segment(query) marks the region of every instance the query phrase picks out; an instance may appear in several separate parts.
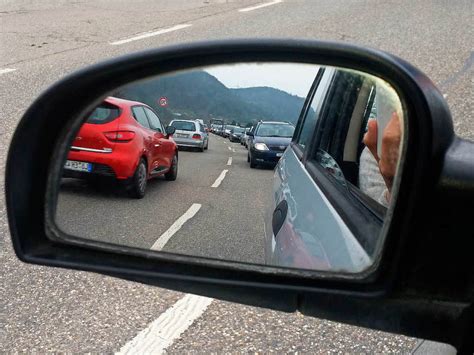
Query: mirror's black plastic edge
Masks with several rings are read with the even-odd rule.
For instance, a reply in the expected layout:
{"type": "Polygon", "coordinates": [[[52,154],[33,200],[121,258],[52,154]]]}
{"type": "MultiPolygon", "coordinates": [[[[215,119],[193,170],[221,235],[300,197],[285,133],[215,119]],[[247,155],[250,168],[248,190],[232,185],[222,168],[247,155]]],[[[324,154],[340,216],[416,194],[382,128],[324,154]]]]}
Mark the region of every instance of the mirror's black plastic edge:
{"type": "MultiPolygon", "coordinates": [[[[445,151],[460,152],[449,145],[458,141],[453,132],[451,119],[445,101],[428,78],[403,60],[385,53],[341,43],[279,40],[236,40],[176,46],[134,54],[89,67],[67,77],[48,90],[34,103],[23,117],[13,138],[8,158],[6,174],[6,198],[10,228],[15,251],[20,259],[26,262],[92,271],[170,288],[248,304],[288,311],[300,310],[308,314],[384,330],[448,342],[458,347],[463,347],[466,319],[472,321],[472,300],[473,294],[472,265],[466,258],[467,251],[472,251],[473,241],[466,234],[467,221],[458,218],[456,227],[441,214],[447,209],[439,207],[440,202],[449,202],[451,215],[460,210],[455,204],[463,198],[461,206],[468,208],[460,214],[465,216],[473,196],[472,180],[458,166],[473,167],[463,159],[457,161],[445,151]],[[354,68],[385,78],[403,94],[409,105],[409,113],[417,118],[408,120],[410,134],[398,198],[377,278],[367,285],[325,280],[311,281],[291,277],[225,270],[218,267],[194,266],[192,271],[183,263],[126,256],[51,242],[45,235],[44,214],[47,174],[60,132],[86,107],[92,106],[96,99],[117,86],[160,70],[167,71],[202,65],[256,60],[263,61],[296,61],[354,68]],[[442,261],[452,263],[444,270],[434,263],[439,256],[446,233],[455,233],[442,261]],[[390,309],[393,318],[386,320],[381,314],[390,309]],[[451,281],[447,287],[439,286],[439,279],[451,281]],[[449,183],[440,184],[444,176],[449,176],[449,183]],[[31,149],[25,149],[24,142],[28,142],[31,149]],[[466,276],[458,280],[459,271],[466,276]],[[437,329],[430,327],[436,321],[437,329]]],[[[461,151],[469,151],[473,146],[471,142],[463,142],[461,151]]]]}

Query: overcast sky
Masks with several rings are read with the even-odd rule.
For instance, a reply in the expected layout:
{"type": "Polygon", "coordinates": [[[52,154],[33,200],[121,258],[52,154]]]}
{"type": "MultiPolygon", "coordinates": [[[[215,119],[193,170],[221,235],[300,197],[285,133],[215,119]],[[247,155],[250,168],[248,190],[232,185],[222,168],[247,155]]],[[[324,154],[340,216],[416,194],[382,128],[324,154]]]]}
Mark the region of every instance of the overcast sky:
{"type": "Polygon", "coordinates": [[[318,71],[319,66],[309,64],[291,63],[253,63],[251,64],[236,64],[215,66],[206,68],[205,71],[216,77],[221,82],[229,88],[242,88],[266,86],[276,88],[301,97],[306,97],[318,71]]]}

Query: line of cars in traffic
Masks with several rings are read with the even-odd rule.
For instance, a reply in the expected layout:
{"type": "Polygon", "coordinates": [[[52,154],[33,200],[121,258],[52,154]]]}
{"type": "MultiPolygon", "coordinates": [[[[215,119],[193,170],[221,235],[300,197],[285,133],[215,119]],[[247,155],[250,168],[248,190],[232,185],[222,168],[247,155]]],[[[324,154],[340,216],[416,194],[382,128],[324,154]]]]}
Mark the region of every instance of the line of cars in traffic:
{"type": "Polygon", "coordinates": [[[130,196],[136,198],[144,198],[148,179],[164,176],[166,180],[174,181],[177,177],[178,169],[178,148],[183,147],[195,149],[202,152],[208,149],[209,139],[207,128],[202,120],[192,120],[178,119],[172,120],[168,126],[164,125],[154,110],[149,106],[141,102],[122,99],[114,97],[108,97],[94,109],[80,129],[71,146],[63,170],[63,177],[94,181],[107,179],[116,181],[123,185],[130,196]]]}
{"type": "Polygon", "coordinates": [[[211,125],[210,131],[214,133],[229,139],[232,142],[239,142],[248,149],[247,161],[252,169],[258,165],[267,166],[272,166],[276,165],[291,141],[295,128],[291,123],[276,121],[260,121],[255,125],[247,128],[231,125],[211,125]]]}
{"type": "MultiPolygon", "coordinates": [[[[178,147],[196,149],[203,152],[209,148],[209,129],[202,120],[174,119],[166,127],[152,108],[144,103],[112,97],[108,97],[94,109],[76,136],[71,146],[63,171],[63,177],[84,179],[90,181],[112,179],[124,185],[130,196],[136,198],[144,198],[148,179],[161,176],[171,181],[176,180],[178,171],[178,147]]],[[[260,121],[254,127],[246,128],[230,125],[217,127],[211,125],[211,131],[228,138],[232,142],[239,142],[248,148],[248,160],[251,168],[261,165],[275,165],[289,144],[294,131],[294,126],[285,122],[260,121]]]]}

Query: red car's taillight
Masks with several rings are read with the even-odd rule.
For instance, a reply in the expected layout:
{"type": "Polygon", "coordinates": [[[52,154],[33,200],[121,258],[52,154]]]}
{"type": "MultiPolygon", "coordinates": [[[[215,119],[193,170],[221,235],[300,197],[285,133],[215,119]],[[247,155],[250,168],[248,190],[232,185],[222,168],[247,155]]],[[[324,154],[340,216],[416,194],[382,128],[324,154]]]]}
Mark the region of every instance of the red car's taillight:
{"type": "Polygon", "coordinates": [[[104,132],[104,134],[108,140],[112,141],[113,142],[126,142],[130,141],[134,138],[135,134],[133,131],[114,131],[112,132],[104,132]]]}
{"type": "Polygon", "coordinates": [[[202,138],[200,134],[195,134],[191,137],[194,139],[201,139],[202,138]]]}

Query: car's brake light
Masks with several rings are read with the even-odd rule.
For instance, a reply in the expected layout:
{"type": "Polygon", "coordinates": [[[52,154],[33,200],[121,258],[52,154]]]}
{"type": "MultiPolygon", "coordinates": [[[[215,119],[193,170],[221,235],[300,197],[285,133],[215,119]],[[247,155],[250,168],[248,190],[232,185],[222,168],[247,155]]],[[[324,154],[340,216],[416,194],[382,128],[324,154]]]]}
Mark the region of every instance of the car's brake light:
{"type": "Polygon", "coordinates": [[[194,139],[201,139],[202,138],[200,134],[195,134],[191,137],[194,139]]]}
{"type": "Polygon", "coordinates": [[[135,134],[133,131],[114,131],[112,132],[105,132],[104,134],[108,140],[112,141],[113,142],[126,142],[130,141],[134,138],[135,134]]]}

